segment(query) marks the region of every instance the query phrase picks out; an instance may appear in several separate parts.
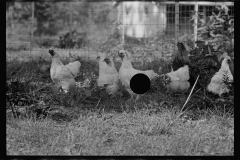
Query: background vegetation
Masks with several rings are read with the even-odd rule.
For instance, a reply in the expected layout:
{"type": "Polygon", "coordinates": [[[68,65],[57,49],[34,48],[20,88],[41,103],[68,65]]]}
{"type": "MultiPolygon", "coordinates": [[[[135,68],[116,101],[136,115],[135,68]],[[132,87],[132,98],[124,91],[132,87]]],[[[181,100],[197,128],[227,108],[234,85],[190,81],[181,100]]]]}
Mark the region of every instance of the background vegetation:
{"type": "MultiPolygon", "coordinates": [[[[29,40],[30,31],[31,7],[31,2],[22,2],[14,3],[6,3],[7,18],[6,22],[7,28],[7,41],[13,43],[7,43],[7,56],[11,56],[11,61],[7,62],[6,88],[7,142],[7,155],[14,155],[234,155],[234,88],[232,87],[230,93],[220,98],[205,91],[206,83],[210,81],[211,76],[217,69],[212,69],[201,74],[199,80],[187,105],[183,107],[189,93],[168,93],[160,81],[153,83],[149,92],[141,96],[140,100],[136,102],[125,102],[130,97],[122,88],[116,97],[110,97],[104,89],[96,86],[96,80],[98,76],[98,64],[94,57],[98,51],[110,53],[115,53],[122,47],[132,52],[134,56],[134,68],[143,70],[151,69],[160,74],[170,70],[159,71],[159,67],[163,68],[172,62],[172,54],[176,51],[175,39],[170,39],[166,41],[162,35],[158,34],[153,37],[139,40],[127,37],[125,46],[120,45],[120,36],[116,29],[117,25],[109,29],[103,22],[114,22],[114,15],[112,20],[107,18],[108,8],[104,1],[100,5],[92,3],[79,3],[73,6],[73,24],[69,22],[69,3],[63,2],[35,2],[35,16],[34,39],[32,45],[26,45],[29,40]],[[49,45],[61,48],[59,41],[59,34],[66,37],[61,42],[70,46],[78,50],[66,49],[56,49],[60,54],[64,64],[74,60],[79,60],[82,64],[81,73],[75,80],[81,84],[86,83],[86,79],[90,81],[89,87],[81,88],[73,87],[68,95],[56,91],[49,74],[50,64],[48,52],[49,45]],[[69,26],[77,30],[77,40],[68,39],[69,26]],[[89,15],[88,9],[92,9],[90,22],[95,24],[88,27],[89,15]],[[72,43],[78,42],[80,36],[80,45],[71,46],[72,43]],[[13,117],[12,108],[19,119],[13,117]],[[101,11],[101,15],[93,10],[101,11]],[[31,48],[31,56],[27,54],[31,48]],[[89,59],[90,52],[93,58],[89,59]],[[73,25],[75,20],[77,24],[73,25]],[[84,35],[89,37],[85,39],[84,35]],[[99,48],[96,44],[100,44],[99,48]]],[[[185,35],[177,39],[189,44],[190,54],[195,56],[192,60],[195,64],[196,70],[202,70],[208,62],[202,62],[202,56],[208,54],[222,55],[226,50],[234,60],[234,18],[226,14],[227,7],[218,9],[218,14],[210,16],[207,24],[201,17],[199,21],[199,38],[209,44],[194,48],[191,35],[185,35]]],[[[119,69],[121,63],[118,58],[114,57],[116,68],[119,69]]]]}

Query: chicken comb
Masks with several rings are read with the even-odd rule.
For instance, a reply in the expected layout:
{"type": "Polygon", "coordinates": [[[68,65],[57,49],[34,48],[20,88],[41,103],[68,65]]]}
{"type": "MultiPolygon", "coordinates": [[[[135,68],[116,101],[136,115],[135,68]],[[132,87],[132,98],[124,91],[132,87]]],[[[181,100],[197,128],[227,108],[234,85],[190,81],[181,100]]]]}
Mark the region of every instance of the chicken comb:
{"type": "Polygon", "coordinates": [[[49,53],[53,56],[54,55],[54,51],[52,47],[49,49],[49,53]]]}

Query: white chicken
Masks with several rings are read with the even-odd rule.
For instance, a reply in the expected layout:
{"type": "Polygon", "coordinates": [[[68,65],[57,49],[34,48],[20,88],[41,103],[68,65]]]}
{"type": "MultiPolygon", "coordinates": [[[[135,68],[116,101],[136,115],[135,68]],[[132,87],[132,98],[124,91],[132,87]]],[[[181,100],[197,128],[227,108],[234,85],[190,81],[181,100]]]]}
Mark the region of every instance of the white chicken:
{"type": "Polygon", "coordinates": [[[184,65],[186,66],[182,67],[175,71],[170,71],[172,72],[165,74],[170,77],[171,83],[166,86],[168,90],[174,91],[178,91],[182,92],[186,91],[190,88],[190,84],[188,80],[190,79],[189,73],[189,69],[188,65],[184,65]]]}
{"type": "Polygon", "coordinates": [[[194,80],[192,76],[190,75],[189,66],[189,51],[187,51],[186,47],[183,42],[178,42],[177,44],[178,50],[174,58],[173,62],[171,66],[171,72],[168,73],[164,75],[165,77],[165,75],[169,78],[171,82],[167,84],[166,85],[167,88],[170,92],[170,90],[174,92],[183,92],[187,91],[190,87],[190,86],[194,84],[194,80]]]}
{"type": "Polygon", "coordinates": [[[75,85],[75,81],[74,76],[69,68],[64,65],[61,61],[59,55],[51,48],[48,50],[52,57],[52,61],[50,70],[50,74],[52,81],[56,84],[58,88],[62,88],[66,94],[67,91],[68,92],[70,86],[75,85]]]}
{"type": "Polygon", "coordinates": [[[121,49],[118,53],[119,57],[122,59],[122,63],[120,68],[119,71],[119,78],[122,84],[129,93],[131,96],[131,100],[133,97],[133,96],[135,93],[131,90],[130,85],[130,81],[133,76],[139,73],[142,73],[148,76],[151,81],[154,78],[160,76],[157,74],[152,70],[141,71],[141,70],[134,69],[131,62],[132,60],[131,54],[129,52],[122,50],[121,49]]]}
{"type": "Polygon", "coordinates": [[[100,87],[106,85],[107,85],[106,89],[109,94],[113,95],[118,91],[119,87],[119,78],[118,73],[115,67],[112,57],[108,58],[109,57],[106,57],[105,53],[100,53],[98,57],[97,58],[99,62],[99,78],[97,80],[97,85],[100,87]]]}
{"type": "Polygon", "coordinates": [[[108,66],[106,68],[104,76],[105,75],[106,84],[108,84],[107,89],[107,91],[108,93],[113,95],[113,94],[117,93],[117,92],[119,88],[119,75],[116,69],[114,64],[113,59],[112,57],[108,58],[105,58],[104,61],[108,66]]]}
{"type": "Polygon", "coordinates": [[[105,83],[105,76],[104,76],[106,68],[107,68],[107,66],[106,62],[103,61],[106,57],[105,53],[99,53],[99,54],[96,59],[98,60],[99,66],[99,76],[97,80],[97,85],[99,86],[103,86],[105,83]]]}
{"type": "MultiPolygon", "coordinates": [[[[234,59],[231,59],[230,63],[228,64],[229,66],[229,70],[230,68],[231,73],[233,76],[234,78],[234,59]]],[[[219,55],[218,61],[221,62],[227,55],[228,57],[228,53],[227,52],[223,53],[220,57],[219,55]]],[[[234,57],[233,56],[233,58],[234,58],[234,57]]]]}
{"type": "Polygon", "coordinates": [[[74,61],[76,62],[71,62],[65,66],[71,71],[71,72],[75,79],[76,76],[77,78],[77,76],[80,72],[81,63],[78,61],[74,61]]]}
{"type": "Polygon", "coordinates": [[[212,78],[210,83],[208,84],[207,89],[208,91],[219,95],[220,96],[224,93],[228,93],[229,91],[229,89],[223,81],[223,75],[225,74],[228,78],[230,82],[233,81],[233,75],[232,75],[230,70],[229,68],[229,64],[231,60],[231,58],[230,57],[226,55],[223,60],[221,64],[221,67],[217,73],[215,73],[215,74],[212,78]]]}

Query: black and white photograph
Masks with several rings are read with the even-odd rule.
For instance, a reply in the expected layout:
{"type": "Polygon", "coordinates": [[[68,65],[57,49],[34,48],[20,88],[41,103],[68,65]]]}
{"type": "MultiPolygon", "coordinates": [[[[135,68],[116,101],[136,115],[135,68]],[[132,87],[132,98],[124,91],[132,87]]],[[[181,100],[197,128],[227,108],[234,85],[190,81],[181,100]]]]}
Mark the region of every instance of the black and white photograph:
{"type": "Polygon", "coordinates": [[[6,2],[6,156],[13,156],[234,156],[234,0],[177,1],[173,0],[156,1],[136,0],[132,1],[116,0],[76,0],[72,1],[42,0],[35,1],[11,0],[6,2]]]}

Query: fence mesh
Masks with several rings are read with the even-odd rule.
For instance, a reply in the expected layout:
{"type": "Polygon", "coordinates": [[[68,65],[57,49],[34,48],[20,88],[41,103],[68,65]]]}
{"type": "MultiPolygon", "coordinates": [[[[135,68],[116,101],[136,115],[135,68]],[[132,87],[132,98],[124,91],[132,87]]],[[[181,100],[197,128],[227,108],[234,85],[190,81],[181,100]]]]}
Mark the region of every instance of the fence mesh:
{"type": "MultiPolygon", "coordinates": [[[[49,58],[47,51],[53,45],[63,56],[68,57],[72,55],[84,56],[90,58],[94,58],[98,51],[106,45],[106,48],[113,48],[120,44],[126,44],[131,45],[131,43],[142,45],[147,45],[156,53],[152,56],[161,57],[173,54],[176,49],[176,39],[180,36],[186,34],[191,36],[194,32],[194,23],[191,19],[196,10],[196,3],[198,3],[198,11],[206,18],[216,11],[216,6],[222,3],[217,2],[209,2],[206,4],[195,2],[149,2],[136,2],[132,5],[133,2],[115,2],[111,1],[103,2],[87,2],[78,1],[74,2],[40,2],[13,2],[10,6],[6,8],[6,38],[7,60],[11,60],[17,58],[21,60],[36,58],[41,57],[49,58]]],[[[233,2],[229,7],[231,15],[234,11],[233,2]]],[[[147,47],[143,47],[139,50],[147,50],[147,47]]]]}

